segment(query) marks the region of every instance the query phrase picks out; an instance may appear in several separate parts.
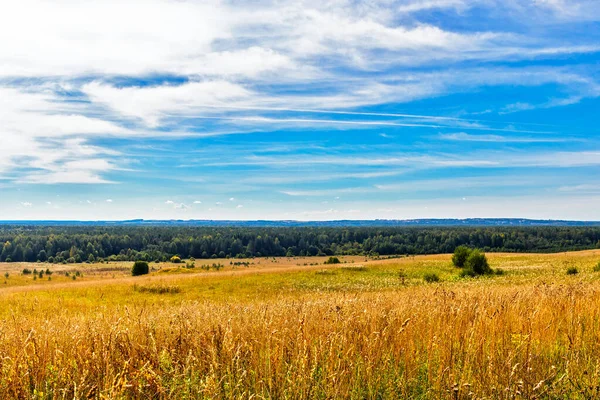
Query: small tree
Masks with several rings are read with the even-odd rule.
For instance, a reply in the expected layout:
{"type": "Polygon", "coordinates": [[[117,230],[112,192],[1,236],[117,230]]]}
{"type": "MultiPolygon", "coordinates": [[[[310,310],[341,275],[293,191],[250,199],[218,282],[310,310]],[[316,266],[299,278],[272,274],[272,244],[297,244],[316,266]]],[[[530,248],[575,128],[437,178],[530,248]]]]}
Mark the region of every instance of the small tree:
{"type": "Polygon", "coordinates": [[[324,265],[325,264],[339,264],[340,262],[340,260],[336,257],[329,257],[329,259],[325,261],[324,265]]]}
{"type": "Polygon", "coordinates": [[[457,267],[462,268],[464,267],[467,260],[472,251],[471,249],[466,246],[462,245],[457,247],[454,252],[452,259],[453,264],[457,267]]]}
{"type": "Polygon", "coordinates": [[[183,262],[182,261],[180,257],[176,255],[170,258],[170,262],[178,264],[183,262]]]}
{"type": "Polygon", "coordinates": [[[470,254],[465,262],[464,267],[469,275],[479,275],[490,274],[493,272],[488,263],[486,256],[482,253],[477,250],[473,250],[470,254]]]}
{"type": "Polygon", "coordinates": [[[136,261],[133,266],[132,269],[132,274],[133,276],[137,276],[147,274],[149,273],[149,266],[147,262],[145,261],[136,261]]]}

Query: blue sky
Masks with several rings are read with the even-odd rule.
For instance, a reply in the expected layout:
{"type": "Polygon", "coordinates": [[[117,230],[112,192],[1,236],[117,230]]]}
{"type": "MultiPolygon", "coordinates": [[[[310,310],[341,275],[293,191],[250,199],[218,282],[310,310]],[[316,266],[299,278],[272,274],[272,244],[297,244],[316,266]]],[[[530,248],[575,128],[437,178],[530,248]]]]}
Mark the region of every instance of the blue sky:
{"type": "Polygon", "coordinates": [[[600,4],[597,0],[251,1],[110,1],[98,2],[25,0],[0,4],[0,196],[0,219],[277,219],[322,220],[339,219],[511,217],[600,220],[600,4]]]}

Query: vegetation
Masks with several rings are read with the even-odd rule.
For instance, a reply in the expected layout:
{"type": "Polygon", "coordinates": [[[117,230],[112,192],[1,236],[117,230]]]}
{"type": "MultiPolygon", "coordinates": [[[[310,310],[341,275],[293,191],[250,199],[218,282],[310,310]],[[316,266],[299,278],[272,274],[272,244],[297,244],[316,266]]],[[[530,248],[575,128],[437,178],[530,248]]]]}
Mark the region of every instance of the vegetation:
{"type": "Polygon", "coordinates": [[[567,272],[566,270],[567,275],[575,275],[579,273],[578,269],[575,267],[574,266],[567,268],[567,272]]]}
{"type": "Polygon", "coordinates": [[[135,276],[144,275],[149,273],[149,266],[147,262],[143,261],[136,261],[133,266],[131,272],[133,276],[135,276]]]}
{"type": "Polygon", "coordinates": [[[483,275],[492,273],[492,270],[489,265],[485,254],[481,253],[477,250],[473,250],[469,255],[466,261],[464,266],[465,270],[472,272],[475,275],[483,275]]]}
{"type": "Polygon", "coordinates": [[[426,273],[423,278],[425,282],[430,283],[439,282],[440,280],[440,278],[438,274],[434,273],[426,273]]]}
{"type": "Polygon", "coordinates": [[[471,253],[471,249],[466,246],[462,245],[456,248],[452,257],[452,261],[455,266],[460,268],[464,267],[467,260],[467,259],[471,253]]]}
{"type": "Polygon", "coordinates": [[[48,262],[57,264],[105,261],[167,261],[175,255],[181,259],[242,258],[273,256],[303,257],[308,256],[429,254],[450,253],[460,246],[481,249],[486,252],[498,251],[507,252],[557,252],[571,250],[591,249],[600,247],[600,227],[478,227],[414,228],[410,227],[390,228],[365,227],[361,228],[236,228],[157,227],[76,227],[7,226],[3,224],[0,228],[0,262],[48,262]]]}
{"type": "MultiPolygon", "coordinates": [[[[461,276],[474,276],[490,274],[494,272],[489,265],[486,256],[477,249],[471,249],[465,246],[460,246],[455,249],[452,259],[453,265],[464,269],[461,272],[461,276]]],[[[499,276],[504,272],[498,272],[499,276]]]]}
{"type": "Polygon", "coordinates": [[[339,258],[337,257],[329,257],[325,262],[324,264],[339,264],[340,262],[339,258]]]}
{"type": "Polygon", "coordinates": [[[488,266],[508,271],[506,275],[477,280],[460,280],[448,254],[365,261],[365,257],[347,256],[344,264],[322,265],[328,257],[321,257],[315,265],[302,265],[311,259],[284,258],[255,260],[243,269],[228,263],[221,268],[227,273],[175,266],[167,260],[156,267],[181,271],[175,274],[152,273],[140,279],[129,276],[132,262],[55,265],[52,281],[39,279],[39,271],[46,273],[47,264],[0,265],[10,276],[7,290],[0,290],[3,306],[0,310],[2,370],[0,377],[0,399],[46,399],[63,398],[168,399],[237,398],[462,399],[471,398],[586,399],[599,398],[600,316],[600,274],[591,271],[600,257],[597,251],[544,254],[487,254],[488,266]],[[566,264],[580,270],[577,279],[568,279],[564,273],[566,264]],[[441,283],[432,285],[423,280],[427,274],[437,275],[441,283]],[[19,274],[25,266],[32,271],[29,275],[19,274]]]}

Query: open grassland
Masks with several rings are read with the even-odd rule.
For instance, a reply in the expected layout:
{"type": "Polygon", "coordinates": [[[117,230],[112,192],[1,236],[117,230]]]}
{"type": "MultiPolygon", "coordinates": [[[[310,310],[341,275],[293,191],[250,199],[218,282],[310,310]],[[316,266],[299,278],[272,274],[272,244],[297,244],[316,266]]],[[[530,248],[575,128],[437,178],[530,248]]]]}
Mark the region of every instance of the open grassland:
{"type": "Polygon", "coordinates": [[[170,264],[153,264],[150,276],[129,277],[130,263],[58,265],[42,264],[0,264],[0,398],[44,399],[103,398],[129,399],[264,398],[282,399],[383,398],[600,398],[600,272],[593,271],[600,258],[600,250],[557,254],[487,254],[491,265],[505,274],[472,279],[460,278],[448,255],[423,256],[373,260],[362,257],[340,257],[342,264],[324,265],[325,258],[265,258],[246,260],[211,260],[204,264],[222,264],[223,269],[202,269],[202,260],[192,269],[170,264]],[[427,284],[423,278],[426,273],[437,273],[441,282],[427,284]],[[569,267],[576,267],[579,273],[566,275],[569,267]],[[22,275],[25,268],[38,273],[22,275]],[[53,272],[39,277],[39,270],[53,272]]]}

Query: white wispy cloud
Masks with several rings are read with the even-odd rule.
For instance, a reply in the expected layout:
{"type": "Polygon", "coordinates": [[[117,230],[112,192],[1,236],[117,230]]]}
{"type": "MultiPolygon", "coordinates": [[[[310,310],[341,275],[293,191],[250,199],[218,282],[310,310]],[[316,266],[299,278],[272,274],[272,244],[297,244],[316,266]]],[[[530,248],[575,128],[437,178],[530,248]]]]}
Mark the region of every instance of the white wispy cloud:
{"type": "Polygon", "coordinates": [[[470,134],[462,132],[457,133],[439,134],[438,137],[443,140],[458,141],[486,142],[497,143],[546,143],[567,142],[578,141],[578,138],[554,137],[520,137],[496,135],[488,135],[482,134],[480,135],[470,134]]]}
{"type": "MultiPolygon", "coordinates": [[[[510,0],[447,0],[401,1],[377,0],[366,2],[275,1],[247,2],[149,0],[145,2],[74,2],[67,0],[27,0],[1,3],[0,36],[8,39],[0,41],[0,134],[2,141],[0,172],[10,182],[30,184],[116,184],[127,163],[142,162],[142,156],[121,154],[106,141],[192,136],[198,139],[228,134],[300,130],[368,130],[389,139],[391,135],[378,132],[378,128],[393,128],[399,142],[407,132],[451,129],[471,132],[441,133],[438,138],[448,141],[507,143],[575,142],[566,136],[543,136],[562,128],[509,123],[502,114],[570,105],[600,96],[600,85],[593,65],[524,65],[523,60],[537,61],[576,54],[596,55],[600,50],[595,33],[574,38],[556,33],[552,26],[600,19],[599,3],[594,0],[510,0]],[[501,118],[489,121],[462,118],[459,111],[436,110],[420,113],[403,113],[400,104],[456,93],[474,92],[484,87],[557,87],[556,96],[534,100],[525,98],[497,108],[501,118]],[[491,24],[480,24],[472,29],[458,29],[431,18],[418,19],[425,11],[466,15],[473,9],[507,11],[491,24]],[[514,28],[523,14],[529,16],[529,29],[514,28]],[[390,112],[373,112],[366,108],[384,104],[390,112]]],[[[247,156],[229,160],[226,156],[200,163],[207,166],[316,167],[342,166],[419,168],[573,167],[598,165],[598,153],[592,148],[585,151],[491,153],[478,156],[389,151],[369,156],[320,155],[315,157],[247,156]]],[[[393,177],[398,171],[335,172],[306,174],[301,170],[296,182],[393,177]]],[[[265,182],[277,183],[278,176],[269,176],[265,182]]]]}

